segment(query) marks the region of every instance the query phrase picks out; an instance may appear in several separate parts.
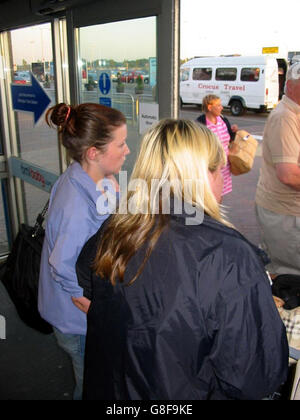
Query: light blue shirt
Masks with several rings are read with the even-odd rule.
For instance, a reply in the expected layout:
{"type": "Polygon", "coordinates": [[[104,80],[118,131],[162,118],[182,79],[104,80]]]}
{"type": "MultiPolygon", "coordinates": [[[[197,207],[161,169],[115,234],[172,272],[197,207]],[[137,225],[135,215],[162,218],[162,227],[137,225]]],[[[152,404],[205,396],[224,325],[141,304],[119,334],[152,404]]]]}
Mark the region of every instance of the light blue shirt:
{"type": "Polygon", "coordinates": [[[38,306],[41,316],[60,331],[66,334],[73,334],[86,335],[86,315],[73,305],[71,297],[83,297],[83,291],[78,284],[75,267],[77,259],[83,246],[89,238],[95,234],[109,215],[99,215],[96,208],[97,201],[101,194],[96,188],[96,184],[82,168],[80,164],[75,161],[60,177],[52,189],[45,232],[45,237],[41,260],[38,306]]]}

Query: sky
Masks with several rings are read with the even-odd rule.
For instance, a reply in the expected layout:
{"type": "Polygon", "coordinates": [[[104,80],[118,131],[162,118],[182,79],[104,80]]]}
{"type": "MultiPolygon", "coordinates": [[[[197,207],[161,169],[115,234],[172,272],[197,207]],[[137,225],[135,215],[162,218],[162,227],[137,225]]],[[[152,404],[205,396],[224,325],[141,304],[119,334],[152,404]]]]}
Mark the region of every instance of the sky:
{"type": "MultiPolygon", "coordinates": [[[[156,56],[156,17],[145,18],[80,28],[80,58],[90,61],[98,59],[112,59],[116,61],[131,60],[156,56]]],[[[27,62],[42,61],[52,61],[52,56],[50,23],[29,28],[12,31],[12,35],[13,55],[15,64],[21,64],[24,58],[27,62]]]]}
{"type": "MultiPolygon", "coordinates": [[[[286,0],[282,3],[271,0],[262,0],[254,2],[246,2],[239,0],[216,0],[212,2],[207,2],[200,0],[181,0],[181,59],[190,58],[195,56],[228,54],[261,55],[263,47],[279,47],[279,56],[286,56],[288,51],[300,51],[300,36],[299,32],[300,0],[286,0]]],[[[99,58],[108,59],[113,59],[117,61],[132,60],[156,56],[156,17],[151,17],[84,28],[80,30],[81,57],[91,61],[99,58]]],[[[30,63],[38,60],[47,61],[52,60],[50,23],[34,27],[12,31],[13,55],[15,64],[21,64],[23,58],[30,63]]]]}
{"type": "Polygon", "coordinates": [[[109,59],[110,58],[116,61],[130,60],[134,60],[142,58],[156,57],[156,17],[150,17],[141,19],[98,25],[80,29],[81,58],[85,58],[88,60],[94,60],[97,58],[109,59]]]}
{"type": "Polygon", "coordinates": [[[216,0],[212,2],[206,2],[199,0],[181,0],[181,58],[190,58],[196,56],[208,55],[212,56],[226,54],[261,55],[263,47],[279,47],[279,54],[284,55],[289,51],[300,51],[300,35],[299,31],[300,5],[300,0],[286,0],[282,3],[271,0],[262,0],[253,2],[237,0],[216,0]]]}

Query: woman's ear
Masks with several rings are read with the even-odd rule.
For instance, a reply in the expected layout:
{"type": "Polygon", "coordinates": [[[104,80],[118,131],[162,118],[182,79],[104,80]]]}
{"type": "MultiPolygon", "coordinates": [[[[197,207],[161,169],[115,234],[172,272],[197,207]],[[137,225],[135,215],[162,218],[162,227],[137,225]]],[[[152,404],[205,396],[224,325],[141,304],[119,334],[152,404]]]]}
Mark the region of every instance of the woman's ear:
{"type": "Polygon", "coordinates": [[[98,156],[100,152],[97,148],[93,146],[88,149],[87,148],[86,155],[86,159],[90,161],[94,161],[98,156]]]}
{"type": "Polygon", "coordinates": [[[223,186],[224,182],[223,177],[221,170],[221,166],[219,166],[215,172],[208,171],[208,178],[210,183],[211,189],[218,203],[221,204],[222,200],[222,196],[223,186]]]}

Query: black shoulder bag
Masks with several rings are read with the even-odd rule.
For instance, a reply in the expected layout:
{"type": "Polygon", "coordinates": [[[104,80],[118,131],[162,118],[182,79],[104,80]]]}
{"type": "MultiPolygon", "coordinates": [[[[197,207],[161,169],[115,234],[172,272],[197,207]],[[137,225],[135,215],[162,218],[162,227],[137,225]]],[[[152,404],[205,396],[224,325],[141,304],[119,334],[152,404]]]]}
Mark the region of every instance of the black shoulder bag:
{"type": "Polygon", "coordinates": [[[25,224],[21,225],[17,236],[13,244],[12,249],[5,264],[2,277],[1,279],[11,299],[15,306],[19,316],[24,323],[30,327],[44,334],[49,334],[53,332],[52,326],[42,319],[38,311],[38,287],[41,255],[45,231],[43,227],[43,223],[48,210],[49,200],[42,212],[38,215],[34,228],[25,224]]]}

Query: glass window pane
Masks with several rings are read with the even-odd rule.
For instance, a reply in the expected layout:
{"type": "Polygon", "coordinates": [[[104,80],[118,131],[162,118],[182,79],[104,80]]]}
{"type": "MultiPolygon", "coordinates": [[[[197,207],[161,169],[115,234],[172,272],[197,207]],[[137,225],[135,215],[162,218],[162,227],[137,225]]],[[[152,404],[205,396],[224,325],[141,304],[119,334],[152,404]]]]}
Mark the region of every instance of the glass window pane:
{"type": "Polygon", "coordinates": [[[4,153],[3,143],[3,139],[1,129],[1,124],[0,126],[0,155],[3,155],[4,153]]]}
{"type": "Polygon", "coordinates": [[[193,80],[211,80],[212,78],[212,68],[195,68],[193,71],[193,80]]]}
{"type": "MultiPolygon", "coordinates": [[[[31,72],[41,87],[51,100],[50,106],[55,105],[55,95],[54,72],[52,46],[51,25],[47,23],[42,25],[19,29],[11,32],[13,64],[13,83],[17,85],[30,87],[31,81],[31,72]]],[[[16,115],[18,130],[19,157],[57,173],[59,172],[59,165],[57,135],[55,130],[50,130],[44,119],[43,114],[36,125],[34,121],[34,114],[30,112],[17,112],[16,115]]]]}
{"type": "Polygon", "coordinates": [[[260,69],[258,68],[243,68],[241,71],[241,81],[253,82],[257,82],[259,80],[260,74],[260,69]]]}
{"type": "Polygon", "coordinates": [[[127,118],[128,126],[128,136],[127,143],[131,153],[127,157],[122,170],[127,170],[130,174],[135,161],[140,142],[139,125],[138,115],[141,103],[157,103],[157,89],[156,85],[157,73],[157,54],[156,47],[157,17],[151,17],[91,26],[79,29],[79,79],[80,103],[90,102],[107,104],[106,99],[111,100],[111,105],[124,113],[127,118]],[[105,95],[101,87],[100,76],[104,72],[110,75],[110,95],[105,95]]]}
{"type": "MultiPolygon", "coordinates": [[[[3,138],[2,130],[2,126],[1,115],[0,117],[0,155],[3,155],[4,153],[3,138]]],[[[2,103],[1,100],[1,93],[0,96],[0,103],[2,103]]]]}
{"type": "MultiPolygon", "coordinates": [[[[52,37],[51,24],[47,23],[11,31],[12,58],[13,62],[12,77],[12,81],[15,86],[20,86],[20,89],[27,89],[26,94],[30,94],[34,93],[36,101],[40,104],[44,95],[47,95],[50,101],[48,108],[56,104],[56,95],[54,75],[54,67],[52,45],[52,37]]],[[[60,167],[57,134],[57,131],[49,128],[45,121],[45,115],[46,109],[42,106],[38,109],[41,114],[40,118],[36,122],[34,112],[15,111],[18,151],[18,157],[54,173],[59,174],[60,167]]],[[[47,201],[48,194],[22,182],[24,199],[25,214],[26,222],[32,224],[40,211],[47,201]]]]}
{"type": "Polygon", "coordinates": [[[184,69],[181,69],[180,72],[180,81],[185,81],[189,80],[190,69],[188,68],[184,69]]]}
{"type": "Polygon", "coordinates": [[[24,188],[25,204],[27,212],[28,217],[27,221],[29,225],[34,225],[38,215],[43,209],[47,202],[49,198],[49,194],[27,183],[24,183],[24,188]]]}
{"type": "Polygon", "coordinates": [[[235,68],[218,68],[216,71],[216,80],[225,81],[235,81],[237,77],[237,69],[235,68]]]}
{"type": "Polygon", "coordinates": [[[5,254],[7,253],[9,248],[7,234],[6,224],[4,206],[4,198],[5,200],[4,193],[4,186],[5,180],[1,180],[0,183],[0,256],[5,254]]]}

